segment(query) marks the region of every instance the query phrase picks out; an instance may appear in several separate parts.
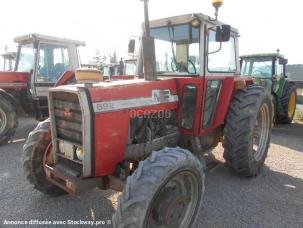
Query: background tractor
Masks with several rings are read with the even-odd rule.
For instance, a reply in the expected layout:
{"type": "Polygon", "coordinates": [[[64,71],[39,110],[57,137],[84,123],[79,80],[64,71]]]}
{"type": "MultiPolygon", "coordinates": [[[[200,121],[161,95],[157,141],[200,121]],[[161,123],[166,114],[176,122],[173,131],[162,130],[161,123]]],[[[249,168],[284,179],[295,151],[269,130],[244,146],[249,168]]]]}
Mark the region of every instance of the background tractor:
{"type": "MultiPolygon", "coordinates": [[[[236,173],[245,176],[256,176],[262,169],[268,151],[272,126],[272,97],[262,86],[254,85],[251,78],[240,77],[240,62],[235,62],[238,57],[238,31],[204,14],[192,14],[149,21],[148,16],[147,0],[144,0],[145,23],[142,40],[142,50],[138,59],[139,75],[144,75],[144,79],[125,80],[60,86],[49,90],[50,119],[40,123],[30,134],[24,146],[24,164],[25,174],[30,183],[41,192],[52,195],[57,195],[67,192],[73,194],[96,187],[103,189],[114,189],[122,192],[118,200],[118,208],[113,217],[113,227],[128,227],[193,227],[202,201],[205,186],[204,163],[201,156],[221,142],[224,147],[224,158],[236,173]]],[[[216,0],[212,3],[218,8],[223,2],[216,0]]]]}
{"type": "Polygon", "coordinates": [[[17,114],[22,114],[33,115],[39,120],[44,119],[48,117],[47,96],[48,89],[57,83],[60,84],[66,83],[74,78],[74,73],[71,71],[80,67],[80,63],[77,48],[84,45],[84,42],[48,36],[36,34],[31,34],[15,38],[15,42],[18,43],[18,51],[16,56],[15,71],[0,72],[0,144],[5,143],[9,140],[14,133],[17,126],[17,114]]]}
{"type": "Polygon", "coordinates": [[[2,57],[3,61],[3,71],[12,71],[14,68],[16,56],[16,53],[14,52],[6,52],[0,55],[2,57]]]}
{"type": "Polygon", "coordinates": [[[123,61],[121,58],[121,61],[118,63],[114,63],[103,66],[103,73],[104,79],[111,80],[125,80],[134,79],[136,74],[136,68],[137,60],[135,59],[127,59],[123,61]]]}
{"type": "Polygon", "coordinates": [[[271,93],[273,97],[273,101],[275,109],[275,120],[277,123],[288,124],[292,122],[295,113],[296,107],[297,96],[295,83],[287,79],[286,72],[285,74],[286,65],[288,61],[283,56],[278,53],[271,54],[260,54],[241,56],[241,76],[252,76],[255,83],[263,86],[271,93]]]}

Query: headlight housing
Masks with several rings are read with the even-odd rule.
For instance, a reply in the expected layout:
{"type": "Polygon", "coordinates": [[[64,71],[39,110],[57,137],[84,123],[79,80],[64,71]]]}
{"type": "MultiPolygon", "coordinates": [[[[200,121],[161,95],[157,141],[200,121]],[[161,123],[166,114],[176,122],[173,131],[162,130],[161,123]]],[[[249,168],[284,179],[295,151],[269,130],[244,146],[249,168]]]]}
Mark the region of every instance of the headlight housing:
{"type": "Polygon", "coordinates": [[[76,158],[81,161],[83,161],[84,153],[83,148],[79,147],[77,147],[76,150],[76,158]]]}

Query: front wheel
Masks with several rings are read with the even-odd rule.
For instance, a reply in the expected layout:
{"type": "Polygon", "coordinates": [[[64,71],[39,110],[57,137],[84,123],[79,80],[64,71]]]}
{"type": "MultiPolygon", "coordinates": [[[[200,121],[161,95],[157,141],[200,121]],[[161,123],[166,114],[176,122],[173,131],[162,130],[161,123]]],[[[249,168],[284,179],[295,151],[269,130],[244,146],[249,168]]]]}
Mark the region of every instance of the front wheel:
{"type": "Polygon", "coordinates": [[[47,120],[40,122],[34,130],[30,133],[26,142],[23,147],[24,156],[23,159],[24,170],[26,177],[30,184],[34,185],[34,188],[48,195],[56,196],[66,193],[59,188],[48,181],[46,175],[44,167],[47,164],[53,164],[53,153],[51,140],[50,123],[50,119],[47,120]]]}
{"type": "Polygon", "coordinates": [[[122,194],[118,200],[118,208],[113,217],[113,221],[114,227],[124,228],[135,228],[140,227],[144,228],[161,227],[191,227],[195,220],[198,210],[200,207],[204,190],[204,174],[203,167],[196,157],[186,150],[178,148],[166,148],[160,151],[154,152],[145,160],[140,162],[136,171],[128,178],[122,194]]]}

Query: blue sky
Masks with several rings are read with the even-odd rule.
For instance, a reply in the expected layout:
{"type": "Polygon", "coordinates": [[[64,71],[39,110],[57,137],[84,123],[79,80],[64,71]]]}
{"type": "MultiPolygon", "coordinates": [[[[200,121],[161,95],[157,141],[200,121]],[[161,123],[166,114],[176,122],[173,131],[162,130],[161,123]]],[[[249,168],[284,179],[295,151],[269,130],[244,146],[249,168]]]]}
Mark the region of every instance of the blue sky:
{"type": "MultiPolygon", "coordinates": [[[[14,48],[12,41],[15,36],[31,33],[38,33],[81,40],[86,42],[87,46],[81,50],[82,62],[87,62],[97,49],[106,54],[115,48],[121,56],[126,56],[128,39],[132,35],[139,35],[141,22],[143,21],[142,1],[138,0],[112,0],[108,1],[94,0],[76,0],[72,1],[64,0],[29,0],[25,1],[15,0],[2,0],[1,4],[0,25],[1,30],[0,41],[0,52],[4,51],[5,45],[9,45],[10,49],[14,48]]],[[[240,54],[246,54],[264,52],[274,52],[279,48],[284,55],[289,59],[289,63],[296,64],[303,63],[303,35],[302,30],[303,14],[301,13],[303,2],[298,0],[279,1],[275,0],[225,0],[219,12],[219,19],[239,29],[241,35],[240,40],[240,54]]],[[[168,0],[150,0],[150,19],[200,12],[213,16],[214,10],[211,5],[211,0],[188,0],[184,1],[168,0]]]]}

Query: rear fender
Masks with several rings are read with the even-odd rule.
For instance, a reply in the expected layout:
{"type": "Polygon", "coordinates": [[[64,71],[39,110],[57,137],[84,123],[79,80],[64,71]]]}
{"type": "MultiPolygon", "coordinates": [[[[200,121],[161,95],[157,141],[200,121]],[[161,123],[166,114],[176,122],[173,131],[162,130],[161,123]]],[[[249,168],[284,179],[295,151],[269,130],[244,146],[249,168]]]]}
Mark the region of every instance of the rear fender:
{"type": "Polygon", "coordinates": [[[277,97],[278,102],[279,101],[283,95],[283,93],[284,87],[287,82],[284,78],[282,78],[278,81],[278,85],[276,91],[274,91],[277,97]]]}
{"type": "Polygon", "coordinates": [[[21,114],[25,112],[24,111],[19,101],[12,95],[6,91],[2,89],[0,89],[0,95],[10,102],[12,105],[13,106],[15,107],[17,114],[21,114]]]}
{"type": "Polygon", "coordinates": [[[19,72],[4,72],[0,71],[0,87],[1,89],[18,90],[27,89],[29,81],[30,81],[30,77],[29,73],[19,72]]]}

